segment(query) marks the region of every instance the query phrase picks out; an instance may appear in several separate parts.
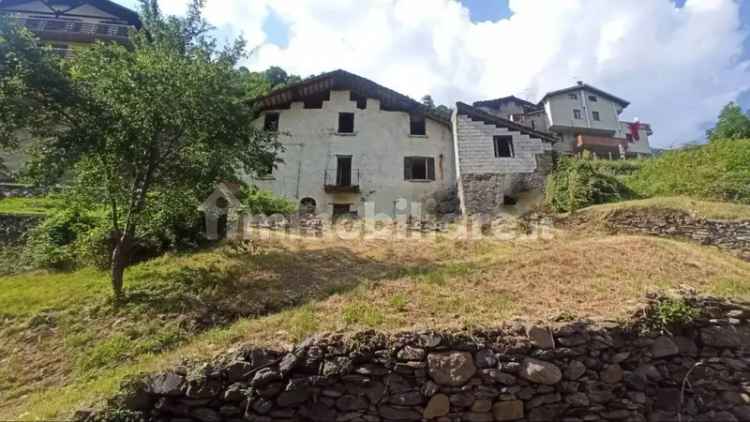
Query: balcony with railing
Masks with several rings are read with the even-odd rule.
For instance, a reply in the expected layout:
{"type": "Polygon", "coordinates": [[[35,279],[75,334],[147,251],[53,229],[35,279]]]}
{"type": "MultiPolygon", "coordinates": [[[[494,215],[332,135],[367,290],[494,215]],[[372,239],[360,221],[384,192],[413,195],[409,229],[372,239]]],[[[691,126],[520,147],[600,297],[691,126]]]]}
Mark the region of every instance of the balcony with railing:
{"type": "Polygon", "coordinates": [[[600,158],[619,159],[627,151],[628,143],[626,139],[604,136],[596,136],[579,134],[576,138],[576,150],[580,152],[585,150],[593,153],[596,157],[600,158]]]}
{"type": "Polygon", "coordinates": [[[37,18],[17,18],[10,18],[10,20],[24,26],[37,35],[42,39],[60,41],[87,42],[92,42],[100,39],[128,43],[129,30],[133,27],[126,25],[115,24],[107,23],[96,23],[57,19],[37,18]]]}
{"type": "Polygon", "coordinates": [[[337,169],[326,169],[324,173],[324,190],[328,193],[360,193],[360,169],[353,169],[339,168],[337,169]]]}

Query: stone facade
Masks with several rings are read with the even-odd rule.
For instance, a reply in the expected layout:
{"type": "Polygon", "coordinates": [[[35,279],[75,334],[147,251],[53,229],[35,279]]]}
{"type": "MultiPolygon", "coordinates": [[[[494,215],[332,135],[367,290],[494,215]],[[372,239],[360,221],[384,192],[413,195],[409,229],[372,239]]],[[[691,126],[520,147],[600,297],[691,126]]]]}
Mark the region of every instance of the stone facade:
{"type": "Polygon", "coordinates": [[[457,162],[458,186],[461,210],[464,215],[481,214],[495,214],[499,212],[507,197],[512,197],[522,192],[536,189],[543,190],[545,178],[553,166],[553,155],[551,143],[505,127],[500,127],[494,122],[483,121],[459,113],[454,118],[454,124],[457,162]],[[494,136],[512,136],[514,157],[495,157],[493,140],[494,136]]]}
{"type": "Polygon", "coordinates": [[[750,306],[706,298],[688,298],[689,305],[703,314],[680,327],[670,327],[670,334],[643,331],[645,319],[636,319],[627,324],[577,322],[547,326],[508,322],[500,329],[461,333],[420,332],[389,335],[367,332],[345,339],[336,334],[309,339],[288,352],[243,348],[209,364],[185,367],[137,380],[111,402],[111,410],[93,414],[81,411],[79,418],[105,419],[129,409],[135,418],[164,422],[281,421],[523,421],[750,421],[750,365],[747,351],[750,346],[750,306]]]}
{"type": "Polygon", "coordinates": [[[742,221],[725,221],[696,218],[686,212],[677,210],[662,210],[650,209],[646,211],[637,209],[623,209],[611,212],[606,219],[608,229],[618,232],[649,234],[664,237],[673,237],[691,240],[704,245],[712,245],[738,253],[743,259],[750,260],[750,220],[742,221]]]}

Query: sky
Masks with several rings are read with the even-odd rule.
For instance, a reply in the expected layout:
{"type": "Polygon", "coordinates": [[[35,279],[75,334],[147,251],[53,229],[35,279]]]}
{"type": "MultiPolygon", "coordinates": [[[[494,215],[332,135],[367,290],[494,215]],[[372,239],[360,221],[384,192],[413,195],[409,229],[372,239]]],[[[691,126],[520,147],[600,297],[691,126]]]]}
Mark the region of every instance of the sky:
{"type": "MultiPolygon", "coordinates": [[[[702,139],[724,105],[733,100],[750,109],[750,0],[280,0],[207,0],[206,14],[221,41],[244,35],[253,52],[243,65],[258,71],[275,65],[302,77],[337,69],[348,70],[417,99],[430,93],[437,103],[448,105],[514,95],[536,102],[547,92],[573,85],[580,80],[632,102],[621,117],[627,121],[637,118],[653,126],[652,147],[669,147],[702,139]]],[[[162,9],[169,14],[183,14],[188,0],[161,0],[162,9]]],[[[135,7],[136,0],[115,0],[126,6],[135,7]]]]}

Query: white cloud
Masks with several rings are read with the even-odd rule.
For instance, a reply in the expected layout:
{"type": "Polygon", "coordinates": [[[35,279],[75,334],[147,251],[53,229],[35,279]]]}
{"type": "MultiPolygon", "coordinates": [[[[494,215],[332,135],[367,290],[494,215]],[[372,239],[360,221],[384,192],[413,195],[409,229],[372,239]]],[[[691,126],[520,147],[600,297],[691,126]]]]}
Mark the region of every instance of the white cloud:
{"type": "MultiPolygon", "coordinates": [[[[263,44],[248,64],[258,70],[275,64],[302,76],[342,68],[356,73],[416,98],[430,92],[437,101],[448,104],[461,100],[466,102],[514,94],[537,100],[547,91],[566,87],[580,79],[632,101],[623,118],[638,117],[654,126],[656,145],[664,146],[701,137],[704,122],[714,119],[720,108],[750,86],[749,63],[739,61],[745,33],[740,30],[739,4],[732,0],[689,0],[680,10],[667,0],[629,0],[607,1],[569,0],[510,0],[511,18],[495,22],[471,23],[468,10],[453,0],[209,0],[206,17],[226,31],[244,34],[252,44],[263,44]],[[289,43],[283,48],[271,43],[262,32],[262,25],[271,10],[289,26],[289,43]]],[[[184,0],[162,0],[166,11],[178,11],[184,0]]]]}

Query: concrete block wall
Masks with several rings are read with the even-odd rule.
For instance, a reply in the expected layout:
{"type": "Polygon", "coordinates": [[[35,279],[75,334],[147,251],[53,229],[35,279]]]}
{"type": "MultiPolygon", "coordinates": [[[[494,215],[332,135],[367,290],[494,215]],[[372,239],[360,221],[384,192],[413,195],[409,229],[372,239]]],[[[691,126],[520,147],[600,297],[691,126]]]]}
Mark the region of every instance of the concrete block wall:
{"type": "Polygon", "coordinates": [[[456,140],[456,151],[459,181],[459,195],[462,214],[467,215],[482,213],[492,214],[497,212],[504,203],[504,197],[515,195],[525,190],[543,188],[545,176],[551,166],[547,165],[552,153],[551,144],[524,134],[481,121],[476,121],[465,115],[456,115],[454,121],[454,129],[456,140]],[[513,136],[514,158],[499,158],[494,156],[494,144],[492,139],[496,136],[513,136]]]}

